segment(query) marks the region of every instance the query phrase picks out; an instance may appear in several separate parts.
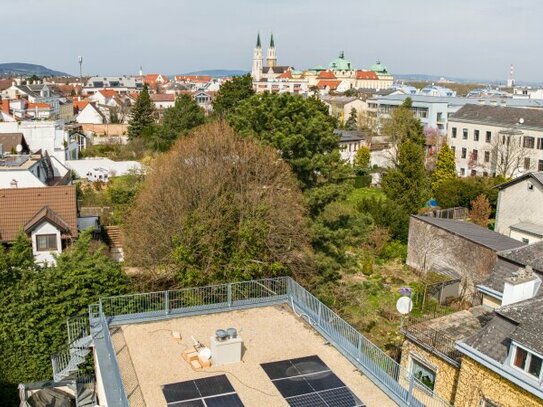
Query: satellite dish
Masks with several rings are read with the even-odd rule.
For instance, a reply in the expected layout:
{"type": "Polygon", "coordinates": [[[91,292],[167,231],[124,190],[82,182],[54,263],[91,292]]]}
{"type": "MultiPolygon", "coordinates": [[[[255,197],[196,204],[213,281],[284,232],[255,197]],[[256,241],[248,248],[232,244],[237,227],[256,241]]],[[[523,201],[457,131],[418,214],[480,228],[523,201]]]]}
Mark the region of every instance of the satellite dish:
{"type": "Polygon", "coordinates": [[[410,313],[413,307],[413,303],[410,297],[404,296],[403,296],[398,299],[396,304],[396,308],[399,313],[403,315],[406,315],[410,313]]]}
{"type": "Polygon", "coordinates": [[[16,148],[16,152],[18,153],[22,152],[23,147],[22,146],[21,144],[17,144],[16,148]]]}
{"type": "Polygon", "coordinates": [[[524,123],[524,119],[522,118],[519,119],[519,124],[523,124],[524,123]]]}

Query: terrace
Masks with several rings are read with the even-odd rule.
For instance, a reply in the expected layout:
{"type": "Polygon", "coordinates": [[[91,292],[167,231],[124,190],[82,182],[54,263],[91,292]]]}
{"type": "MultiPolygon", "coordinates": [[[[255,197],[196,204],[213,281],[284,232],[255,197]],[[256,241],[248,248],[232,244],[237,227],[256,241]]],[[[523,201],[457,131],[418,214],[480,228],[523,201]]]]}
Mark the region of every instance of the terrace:
{"type": "MultiPolygon", "coordinates": [[[[437,396],[418,391],[417,379],[302,287],[289,277],[269,279],[178,290],[104,298],[89,307],[89,328],[80,322],[68,324],[70,344],[65,353],[53,356],[55,380],[61,380],[77,371],[76,357],[87,346],[86,338],[91,337],[93,342],[97,393],[102,406],[153,406],[167,404],[161,387],[166,384],[225,374],[237,395],[246,406],[261,405],[278,406],[295,405],[265,373],[261,364],[316,355],[326,366],[326,375],[335,377],[362,403],[345,405],[390,406],[450,406],[447,402],[437,396]],[[241,362],[196,370],[191,369],[180,356],[183,350],[192,344],[191,335],[208,347],[216,328],[236,327],[245,344],[241,362]],[[172,332],[181,332],[181,339],[174,339],[172,332]]],[[[336,403],[319,405],[341,405],[336,403]]]]}

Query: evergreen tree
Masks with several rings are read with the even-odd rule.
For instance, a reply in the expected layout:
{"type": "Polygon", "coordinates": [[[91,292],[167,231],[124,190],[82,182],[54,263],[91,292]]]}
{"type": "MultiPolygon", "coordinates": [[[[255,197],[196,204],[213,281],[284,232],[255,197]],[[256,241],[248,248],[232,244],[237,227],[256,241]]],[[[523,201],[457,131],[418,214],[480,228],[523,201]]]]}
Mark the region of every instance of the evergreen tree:
{"type": "Polygon", "coordinates": [[[432,175],[432,190],[435,192],[443,182],[456,178],[456,174],[455,157],[453,152],[451,148],[446,144],[445,144],[440,150],[437,156],[436,167],[432,175]]]}
{"type": "Polygon", "coordinates": [[[361,146],[357,151],[355,155],[354,162],[354,167],[356,168],[365,169],[363,168],[368,168],[370,163],[371,155],[369,148],[365,146],[361,146]]]}
{"type": "Polygon", "coordinates": [[[358,114],[355,108],[352,108],[351,110],[348,118],[344,125],[345,130],[353,131],[358,129],[357,120],[357,116],[358,114]]]}
{"type": "Polygon", "coordinates": [[[196,102],[193,98],[185,94],[177,98],[173,107],[167,108],[164,112],[162,123],[151,136],[157,138],[156,143],[157,149],[163,151],[169,148],[174,141],[180,136],[185,135],[192,129],[204,123],[205,121],[205,114],[202,108],[196,102]]]}
{"type": "Polygon", "coordinates": [[[224,117],[228,114],[233,111],[236,106],[242,101],[250,97],[255,93],[253,89],[252,80],[251,76],[248,73],[247,75],[235,77],[232,80],[228,81],[221,86],[213,101],[213,109],[215,114],[220,117],[224,117]]]}
{"type": "Polygon", "coordinates": [[[128,131],[128,138],[133,139],[139,137],[143,134],[145,130],[153,126],[155,122],[154,115],[155,110],[149,94],[147,85],[145,85],[137,100],[131,110],[128,131]]]}
{"type": "Polygon", "coordinates": [[[387,197],[398,204],[408,213],[416,213],[424,205],[430,194],[427,175],[424,163],[425,155],[424,148],[413,141],[408,139],[404,141],[400,144],[398,149],[397,166],[389,170],[384,174],[382,182],[382,187],[387,197]]]}

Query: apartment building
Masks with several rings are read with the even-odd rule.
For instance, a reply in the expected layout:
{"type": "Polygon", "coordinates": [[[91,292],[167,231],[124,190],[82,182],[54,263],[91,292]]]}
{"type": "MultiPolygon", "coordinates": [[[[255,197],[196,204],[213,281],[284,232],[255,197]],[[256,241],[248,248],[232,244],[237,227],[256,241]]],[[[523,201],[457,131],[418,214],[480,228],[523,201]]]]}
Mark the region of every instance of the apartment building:
{"type": "Polygon", "coordinates": [[[538,109],[518,108],[502,106],[491,106],[467,104],[460,109],[449,118],[448,141],[455,155],[458,176],[474,176],[479,175],[488,176],[501,175],[507,178],[515,177],[530,171],[543,171],[543,110],[538,109]]]}

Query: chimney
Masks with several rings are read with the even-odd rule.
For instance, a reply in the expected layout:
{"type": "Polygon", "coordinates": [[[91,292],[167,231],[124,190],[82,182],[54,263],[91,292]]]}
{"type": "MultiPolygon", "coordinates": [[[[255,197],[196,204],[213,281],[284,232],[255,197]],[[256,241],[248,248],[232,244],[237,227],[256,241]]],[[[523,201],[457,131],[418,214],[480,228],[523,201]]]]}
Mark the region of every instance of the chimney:
{"type": "Polygon", "coordinates": [[[10,187],[13,188],[17,188],[18,186],[18,181],[14,179],[12,179],[12,181],[10,183],[10,187]]]}
{"type": "Polygon", "coordinates": [[[502,306],[516,303],[533,298],[536,295],[541,284],[541,280],[533,273],[532,267],[527,265],[525,268],[521,268],[514,272],[512,277],[505,279],[502,301],[502,306]]]}

